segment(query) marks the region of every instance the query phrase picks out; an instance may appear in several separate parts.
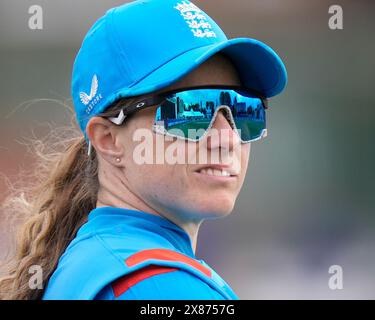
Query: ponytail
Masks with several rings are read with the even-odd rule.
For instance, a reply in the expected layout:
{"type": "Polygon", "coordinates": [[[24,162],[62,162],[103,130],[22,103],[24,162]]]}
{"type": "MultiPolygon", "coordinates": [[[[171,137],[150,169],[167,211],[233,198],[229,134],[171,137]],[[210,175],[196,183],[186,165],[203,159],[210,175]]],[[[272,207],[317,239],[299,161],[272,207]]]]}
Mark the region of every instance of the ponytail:
{"type": "Polygon", "coordinates": [[[57,142],[51,144],[40,140],[35,140],[31,143],[36,155],[36,165],[32,176],[34,180],[30,186],[18,188],[7,198],[2,206],[2,212],[13,219],[19,218],[23,223],[17,235],[16,250],[7,264],[3,267],[6,275],[0,278],[0,299],[40,299],[43,294],[43,289],[33,289],[29,285],[31,267],[37,265],[42,271],[42,288],[46,286],[49,278],[57,266],[58,260],[75,236],[78,229],[86,221],[88,213],[96,207],[96,202],[98,189],[97,168],[97,161],[95,152],[91,152],[91,158],[87,154],[87,143],[80,132],[74,131],[71,137],[63,139],[59,138],[57,142]]]}
{"type": "MultiPolygon", "coordinates": [[[[94,147],[88,157],[88,145],[81,132],[74,128],[63,127],[60,134],[56,128],[43,140],[31,140],[29,144],[32,148],[32,152],[36,158],[36,165],[30,177],[32,181],[30,186],[26,186],[25,177],[21,175],[18,179],[23,184],[18,187],[10,186],[11,193],[1,207],[2,213],[13,220],[17,220],[17,226],[21,222],[17,235],[15,249],[6,263],[2,266],[0,275],[4,274],[0,279],[0,299],[15,300],[23,299],[34,300],[41,298],[50,277],[56,268],[60,257],[75,236],[78,230],[87,220],[87,216],[96,206],[99,188],[98,173],[98,160],[94,147]],[[29,283],[33,266],[38,266],[42,272],[42,289],[31,288],[29,283]]],[[[144,97],[122,98],[116,101],[103,112],[95,116],[101,117],[112,117],[118,115],[119,110],[135,103],[144,97]]]]}

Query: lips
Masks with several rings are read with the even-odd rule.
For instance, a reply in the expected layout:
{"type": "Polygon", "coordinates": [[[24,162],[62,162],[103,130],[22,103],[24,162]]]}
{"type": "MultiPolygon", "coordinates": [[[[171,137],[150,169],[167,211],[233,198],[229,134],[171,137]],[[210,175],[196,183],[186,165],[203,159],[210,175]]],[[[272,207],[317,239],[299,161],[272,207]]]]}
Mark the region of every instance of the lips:
{"type": "Polygon", "coordinates": [[[238,176],[239,172],[233,168],[219,165],[210,165],[198,168],[195,172],[206,175],[211,176],[225,177],[238,176]]]}

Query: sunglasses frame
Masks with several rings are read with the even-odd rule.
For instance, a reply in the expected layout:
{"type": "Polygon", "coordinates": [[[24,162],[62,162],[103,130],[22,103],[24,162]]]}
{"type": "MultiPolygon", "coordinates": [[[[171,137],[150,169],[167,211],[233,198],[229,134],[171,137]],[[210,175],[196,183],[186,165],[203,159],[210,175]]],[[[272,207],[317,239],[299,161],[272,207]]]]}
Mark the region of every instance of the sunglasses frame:
{"type": "MultiPolygon", "coordinates": [[[[150,96],[136,103],[121,109],[119,115],[116,117],[108,117],[108,120],[117,125],[122,125],[126,117],[140,110],[162,104],[170,95],[184,91],[204,89],[218,89],[238,91],[241,95],[241,91],[261,100],[264,110],[268,109],[268,99],[258,92],[254,90],[241,86],[215,85],[201,85],[203,86],[185,87],[171,90],[150,96]]],[[[233,129],[236,131],[242,143],[249,143],[260,139],[263,137],[267,136],[267,128],[263,129],[259,137],[248,141],[242,140],[237,128],[231,111],[229,106],[224,105],[217,108],[211,119],[210,123],[204,134],[197,139],[193,139],[171,134],[167,131],[158,129],[153,125],[154,132],[189,141],[197,142],[204,138],[216,119],[217,114],[219,110],[224,109],[228,111],[229,117],[227,117],[231,124],[233,129]]]]}

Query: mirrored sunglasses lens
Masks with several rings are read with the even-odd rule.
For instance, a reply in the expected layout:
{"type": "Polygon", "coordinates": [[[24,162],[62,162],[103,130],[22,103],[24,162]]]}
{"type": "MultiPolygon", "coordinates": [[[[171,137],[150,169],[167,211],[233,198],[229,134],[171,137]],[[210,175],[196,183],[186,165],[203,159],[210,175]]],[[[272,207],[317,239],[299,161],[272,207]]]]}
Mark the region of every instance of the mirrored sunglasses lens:
{"type": "MultiPolygon", "coordinates": [[[[195,140],[199,139],[205,132],[208,128],[212,117],[212,113],[207,113],[207,109],[203,107],[202,100],[188,99],[183,99],[189,97],[185,95],[176,94],[165,101],[162,105],[157,108],[155,119],[155,126],[165,131],[174,136],[178,136],[195,140]]],[[[194,97],[194,94],[189,92],[189,96],[190,96],[194,97]]]]}
{"type": "Polygon", "coordinates": [[[175,136],[197,140],[205,133],[208,128],[216,109],[222,106],[228,106],[232,113],[237,129],[239,129],[242,141],[248,141],[258,138],[265,127],[265,112],[260,98],[253,97],[245,92],[241,94],[237,91],[221,89],[199,89],[179,92],[168,97],[157,109],[155,119],[155,127],[157,131],[166,133],[175,136]]]}
{"type": "Polygon", "coordinates": [[[250,141],[259,138],[266,127],[266,116],[262,101],[260,98],[250,97],[243,97],[234,96],[234,102],[231,107],[232,114],[237,128],[241,132],[241,141],[250,141]]]}

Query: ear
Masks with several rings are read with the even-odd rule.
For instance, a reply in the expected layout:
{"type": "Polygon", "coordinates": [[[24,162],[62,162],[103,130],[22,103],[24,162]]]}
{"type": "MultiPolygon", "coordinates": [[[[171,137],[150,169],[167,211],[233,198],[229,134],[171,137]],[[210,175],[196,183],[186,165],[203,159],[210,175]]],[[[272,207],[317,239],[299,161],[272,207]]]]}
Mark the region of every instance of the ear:
{"type": "Polygon", "coordinates": [[[97,153],[101,154],[101,156],[109,161],[109,162],[114,163],[116,158],[121,158],[124,152],[123,146],[119,141],[117,131],[114,124],[108,120],[102,117],[92,117],[89,121],[86,127],[86,131],[88,139],[90,140],[92,145],[95,149],[97,153]]]}

